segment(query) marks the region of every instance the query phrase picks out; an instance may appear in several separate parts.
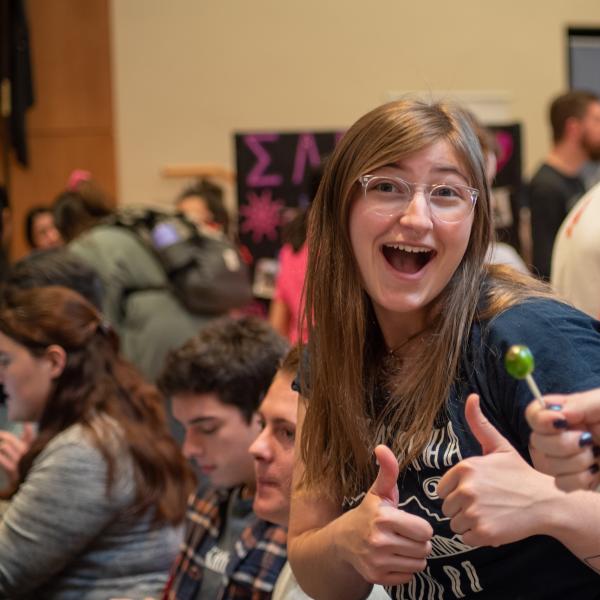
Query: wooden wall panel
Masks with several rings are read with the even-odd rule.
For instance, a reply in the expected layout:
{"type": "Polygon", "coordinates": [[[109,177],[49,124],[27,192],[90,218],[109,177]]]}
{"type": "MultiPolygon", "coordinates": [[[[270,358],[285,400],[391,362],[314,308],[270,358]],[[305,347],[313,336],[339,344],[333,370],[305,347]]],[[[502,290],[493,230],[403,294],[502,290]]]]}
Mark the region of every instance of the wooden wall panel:
{"type": "Polygon", "coordinates": [[[113,197],[116,186],[113,129],[109,12],[109,0],[28,0],[26,6],[29,23],[36,104],[27,112],[27,131],[30,159],[30,167],[26,169],[11,160],[11,197],[14,218],[13,223],[12,258],[17,259],[28,251],[23,234],[24,215],[30,207],[39,204],[48,205],[64,187],[69,173],[77,167],[90,170],[100,185],[113,197]]]}
{"type": "Polygon", "coordinates": [[[29,0],[27,4],[30,29],[37,102],[28,114],[31,135],[50,129],[64,135],[74,129],[89,128],[110,131],[112,127],[112,111],[108,0],[29,0]]]}

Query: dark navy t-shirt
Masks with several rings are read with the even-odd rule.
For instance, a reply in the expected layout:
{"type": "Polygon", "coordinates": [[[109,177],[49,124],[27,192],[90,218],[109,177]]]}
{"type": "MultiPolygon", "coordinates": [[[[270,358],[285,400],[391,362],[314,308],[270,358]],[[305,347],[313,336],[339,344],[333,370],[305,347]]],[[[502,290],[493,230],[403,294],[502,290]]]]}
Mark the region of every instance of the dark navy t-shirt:
{"type": "MultiPolygon", "coordinates": [[[[535,358],[534,378],[543,394],[573,392],[600,386],[600,324],[577,310],[552,300],[535,299],[509,309],[487,323],[475,323],[471,331],[468,348],[461,360],[460,376],[426,446],[417,459],[399,476],[400,508],[428,520],[434,530],[431,553],[426,570],[415,575],[411,583],[387,589],[392,598],[406,600],[447,600],[465,598],[508,600],[527,599],[585,599],[600,598],[600,576],[584,564],[555,539],[545,536],[537,536],[499,547],[472,547],[465,544],[460,536],[451,531],[448,518],[442,512],[442,502],[437,495],[437,484],[446,471],[463,459],[481,454],[480,445],[471,433],[464,417],[464,404],[469,393],[478,393],[486,416],[529,463],[528,442],[530,432],[524,417],[525,408],[533,399],[525,381],[515,380],[504,371],[503,358],[509,346],[520,343],[529,346],[535,358]]],[[[345,500],[345,511],[356,506],[363,497],[345,500]]],[[[390,443],[383,432],[376,443],[390,443]]]]}

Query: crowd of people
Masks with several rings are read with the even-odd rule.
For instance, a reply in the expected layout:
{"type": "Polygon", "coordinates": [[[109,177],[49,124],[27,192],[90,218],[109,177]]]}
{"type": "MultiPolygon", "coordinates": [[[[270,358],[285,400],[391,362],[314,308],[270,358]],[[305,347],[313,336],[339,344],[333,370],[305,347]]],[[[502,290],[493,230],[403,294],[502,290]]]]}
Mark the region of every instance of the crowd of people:
{"type": "Polygon", "coordinates": [[[88,172],[76,171],[50,208],[36,207],[27,217],[26,232],[33,253],[4,269],[0,305],[0,382],[5,390],[7,423],[22,423],[21,431],[1,430],[0,598],[224,600],[363,600],[441,598],[597,598],[600,593],[600,331],[600,307],[592,263],[599,251],[593,215],[599,188],[588,190],[578,175],[583,163],[600,157],[600,99],[585,92],[569,92],[551,103],[554,146],[529,186],[534,250],[532,266],[493,238],[492,190],[498,150],[491,135],[468,111],[450,103],[404,99],[377,107],[352,124],[318,174],[311,206],[287,227],[279,279],[268,319],[222,301],[221,311],[186,301],[181,248],[188,228],[219,242],[243,262],[219,188],[206,180],[185,189],[174,202],[179,221],[145,214],[149,233],[126,226],[134,217],[111,209],[88,172]],[[534,399],[529,383],[506,373],[505,352],[515,344],[527,345],[535,358],[534,378],[543,397],[534,399]]]}

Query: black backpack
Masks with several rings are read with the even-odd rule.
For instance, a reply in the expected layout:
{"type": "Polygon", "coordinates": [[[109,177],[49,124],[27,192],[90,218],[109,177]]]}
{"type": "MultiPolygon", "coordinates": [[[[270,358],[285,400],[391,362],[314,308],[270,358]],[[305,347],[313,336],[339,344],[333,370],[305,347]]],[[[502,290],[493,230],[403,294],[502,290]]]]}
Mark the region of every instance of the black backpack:
{"type": "MultiPolygon", "coordinates": [[[[232,309],[244,307],[253,299],[248,266],[243,261],[236,247],[223,235],[201,232],[197,226],[178,213],[167,213],[152,209],[126,208],[108,218],[104,223],[123,227],[134,233],[158,260],[165,272],[169,283],[168,287],[189,312],[202,315],[211,314],[222,314],[232,309]]],[[[128,294],[155,288],[131,289],[124,290],[128,294]]]]}

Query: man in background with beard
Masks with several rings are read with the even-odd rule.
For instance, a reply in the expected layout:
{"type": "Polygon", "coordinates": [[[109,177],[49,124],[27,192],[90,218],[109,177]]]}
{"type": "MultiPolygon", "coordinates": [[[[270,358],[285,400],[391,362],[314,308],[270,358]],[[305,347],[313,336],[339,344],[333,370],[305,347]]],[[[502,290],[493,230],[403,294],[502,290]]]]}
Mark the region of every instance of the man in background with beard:
{"type": "Polygon", "coordinates": [[[533,265],[539,276],[545,279],[549,279],[553,244],[559,228],[568,213],[585,191],[585,186],[580,174],[582,168],[586,162],[600,160],[600,99],[594,93],[583,91],[572,91],[555,98],[551,104],[549,113],[553,137],[553,147],[543,163],[532,178],[529,188],[533,253],[533,265]]]}

